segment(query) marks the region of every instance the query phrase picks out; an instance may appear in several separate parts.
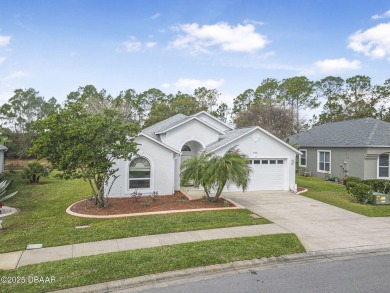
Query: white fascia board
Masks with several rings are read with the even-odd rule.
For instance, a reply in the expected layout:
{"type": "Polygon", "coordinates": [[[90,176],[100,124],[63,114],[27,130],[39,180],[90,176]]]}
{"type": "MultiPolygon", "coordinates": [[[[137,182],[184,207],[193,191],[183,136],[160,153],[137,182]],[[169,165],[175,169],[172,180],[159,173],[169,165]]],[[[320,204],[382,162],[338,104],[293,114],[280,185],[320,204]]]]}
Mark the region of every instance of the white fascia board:
{"type": "Polygon", "coordinates": [[[249,131],[237,137],[232,140],[227,141],[226,143],[211,150],[208,152],[213,152],[235,141],[243,137],[256,130],[259,130],[285,146],[299,155],[303,154],[298,150],[293,147],[280,139],[268,132],[257,126],[257,127],[254,128],[249,130],[249,131]]]}
{"type": "Polygon", "coordinates": [[[160,142],[157,140],[141,132],[139,135],[139,136],[143,136],[156,143],[178,154],[180,154],[182,153],[177,150],[161,142],[160,142]]]}
{"type": "Polygon", "coordinates": [[[193,115],[195,117],[201,114],[204,114],[218,122],[223,125],[227,127],[232,130],[234,129],[233,127],[220,120],[209,113],[205,111],[202,111],[198,113],[193,115]]]}
{"type": "Polygon", "coordinates": [[[211,128],[221,134],[224,134],[224,132],[218,129],[204,121],[203,121],[196,117],[193,117],[189,119],[182,122],[167,129],[162,131],[156,132],[154,133],[157,135],[165,133],[176,128],[193,120],[196,120],[205,125],[211,128]]]}

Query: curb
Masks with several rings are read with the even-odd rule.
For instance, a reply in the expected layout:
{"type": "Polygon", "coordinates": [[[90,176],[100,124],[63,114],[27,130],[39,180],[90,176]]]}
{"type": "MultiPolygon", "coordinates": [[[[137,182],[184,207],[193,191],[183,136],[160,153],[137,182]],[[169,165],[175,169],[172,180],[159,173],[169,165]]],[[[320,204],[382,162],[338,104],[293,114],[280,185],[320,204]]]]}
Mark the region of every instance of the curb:
{"type": "Polygon", "coordinates": [[[390,244],[367,246],[317,251],[273,257],[232,262],[225,264],[219,264],[176,271],[167,272],[143,276],[108,282],[61,290],[52,292],[61,293],[76,293],[109,292],[112,290],[126,290],[133,292],[155,288],[168,286],[193,281],[210,279],[222,276],[232,275],[251,272],[273,268],[311,263],[327,262],[368,256],[383,255],[390,254],[390,244]]]}

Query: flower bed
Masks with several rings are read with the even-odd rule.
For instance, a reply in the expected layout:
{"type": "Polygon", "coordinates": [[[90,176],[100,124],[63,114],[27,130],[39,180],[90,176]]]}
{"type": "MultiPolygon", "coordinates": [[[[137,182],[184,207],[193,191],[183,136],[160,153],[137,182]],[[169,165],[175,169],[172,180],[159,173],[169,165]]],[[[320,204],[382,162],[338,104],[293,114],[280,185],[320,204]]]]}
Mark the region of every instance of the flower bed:
{"type": "Polygon", "coordinates": [[[189,200],[182,192],[177,192],[173,195],[158,196],[154,201],[150,196],[146,196],[136,199],[128,197],[122,198],[109,198],[109,207],[99,208],[94,205],[94,201],[88,199],[75,203],[70,207],[70,211],[77,214],[101,216],[110,215],[119,215],[147,213],[167,211],[187,210],[233,208],[237,207],[225,199],[220,199],[215,202],[210,202],[202,199],[194,200],[189,200]]]}

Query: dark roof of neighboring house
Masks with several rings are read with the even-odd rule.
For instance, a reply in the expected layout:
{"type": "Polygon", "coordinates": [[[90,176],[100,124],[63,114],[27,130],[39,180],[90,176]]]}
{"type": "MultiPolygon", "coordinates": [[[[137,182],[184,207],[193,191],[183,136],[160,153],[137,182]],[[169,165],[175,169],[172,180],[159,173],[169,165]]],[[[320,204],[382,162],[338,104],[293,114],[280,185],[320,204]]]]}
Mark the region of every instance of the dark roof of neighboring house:
{"type": "Polygon", "coordinates": [[[233,140],[246,133],[253,129],[257,128],[256,126],[253,126],[249,127],[230,130],[225,132],[225,134],[219,136],[219,140],[207,146],[205,149],[206,152],[211,151],[223,145],[228,143],[233,140]]]}
{"type": "Polygon", "coordinates": [[[289,137],[291,143],[296,143],[301,147],[390,147],[390,123],[372,118],[364,118],[360,119],[357,119],[331,123],[321,125],[294,135],[289,137]]]}
{"type": "Polygon", "coordinates": [[[0,151],[4,150],[8,150],[8,148],[3,145],[0,145],[0,151]]]}

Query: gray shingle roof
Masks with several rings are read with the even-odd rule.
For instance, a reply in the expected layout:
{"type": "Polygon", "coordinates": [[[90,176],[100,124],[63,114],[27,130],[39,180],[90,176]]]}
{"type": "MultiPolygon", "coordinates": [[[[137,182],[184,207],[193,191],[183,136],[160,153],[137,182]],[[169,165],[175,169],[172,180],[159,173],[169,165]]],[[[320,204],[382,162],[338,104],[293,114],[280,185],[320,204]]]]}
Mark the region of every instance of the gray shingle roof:
{"type": "Polygon", "coordinates": [[[160,137],[154,133],[159,132],[160,132],[170,128],[189,119],[193,118],[182,114],[177,114],[173,116],[157,123],[146,128],[142,130],[143,133],[159,141],[160,141],[160,137]]]}
{"type": "Polygon", "coordinates": [[[233,140],[246,133],[252,129],[256,128],[256,126],[251,126],[253,127],[248,127],[244,128],[236,129],[225,132],[225,134],[219,136],[219,140],[209,145],[205,148],[205,151],[208,152],[213,150],[233,140]]]}
{"type": "Polygon", "coordinates": [[[376,147],[385,146],[390,147],[390,123],[371,118],[363,118],[359,119],[349,120],[321,125],[289,137],[291,143],[297,142],[299,146],[304,147],[376,147]]]}

